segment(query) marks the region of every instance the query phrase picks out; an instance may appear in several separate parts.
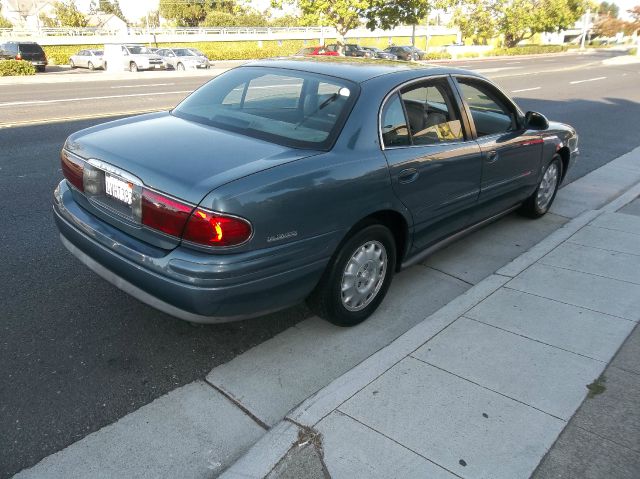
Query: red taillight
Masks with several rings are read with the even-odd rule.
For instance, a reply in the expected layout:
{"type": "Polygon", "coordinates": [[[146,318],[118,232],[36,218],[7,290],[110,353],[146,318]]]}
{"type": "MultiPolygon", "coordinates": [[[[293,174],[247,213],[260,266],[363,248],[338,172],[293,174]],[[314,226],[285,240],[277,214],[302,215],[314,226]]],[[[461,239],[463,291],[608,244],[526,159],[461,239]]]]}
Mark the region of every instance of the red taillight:
{"type": "Polygon", "coordinates": [[[203,245],[210,246],[233,246],[241,244],[247,241],[251,236],[252,232],[252,228],[249,222],[241,218],[226,215],[219,213],[197,208],[190,217],[183,235],[184,240],[203,245]]]}
{"type": "Polygon", "coordinates": [[[170,235],[177,237],[181,236],[186,222],[194,206],[192,206],[151,191],[143,188],[141,203],[141,220],[142,224],[170,235]]]}
{"type": "Polygon", "coordinates": [[[69,183],[81,191],[84,191],[83,180],[83,163],[81,160],[77,160],[68,155],[64,150],[61,154],[61,165],[63,174],[69,183]]]}

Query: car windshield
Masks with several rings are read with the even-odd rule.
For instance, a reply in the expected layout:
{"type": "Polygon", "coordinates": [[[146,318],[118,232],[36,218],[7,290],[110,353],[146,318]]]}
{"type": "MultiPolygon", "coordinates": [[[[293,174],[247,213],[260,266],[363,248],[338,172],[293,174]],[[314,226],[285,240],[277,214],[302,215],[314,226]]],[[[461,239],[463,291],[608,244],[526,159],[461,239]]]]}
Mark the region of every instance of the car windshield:
{"type": "Polygon", "coordinates": [[[92,50],[92,53],[97,56],[101,56],[103,55],[103,51],[101,50],[92,50]]]}
{"type": "Polygon", "coordinates": [[[197,49],[193,49],[193,48],[189,50],[195,54],[195,55],[200,56],[205,56],[204,53],[197,49]]]}
{"type": "Polygon", "coordinates": [[[175,116],[219,128],[291,147],[313,149],[329,149],[343,124],[359,92],[359,87],[350,81],[298,71],[261,67],[241,67],[220,75],[192,94],[172,111],[175,116]]]}
{"type": "Polygon", "coordinates": [[[176,55],[177,56],[195,56],[195,54],[191,51],[188,49],[174,49],[173,51],[176,55]]]}
{"type": "Polygon", "coordinates": [[[152,53],[147,47],[141,46],[127,46],[127,48],[131,54],[148,54],[152,53]]]}

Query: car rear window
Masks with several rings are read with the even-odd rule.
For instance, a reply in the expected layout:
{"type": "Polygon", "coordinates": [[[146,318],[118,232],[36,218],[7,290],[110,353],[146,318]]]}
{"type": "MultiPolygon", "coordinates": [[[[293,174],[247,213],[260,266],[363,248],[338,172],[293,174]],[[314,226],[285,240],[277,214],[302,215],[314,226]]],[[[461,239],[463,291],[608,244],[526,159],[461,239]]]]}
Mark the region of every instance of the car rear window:
{"type": "Polygon", "coordinates": [[[24,44],[20,44],[20,51],[24,53],[43,53],[43,51],[39,44],[22,43],[24,44]]]}
{"type": "Polygon", "coordinates": [[[351,81],[293,70],[261,67],[241,67],[220,75],[193,93],[171,112],[178,117],[296,148],[329,149],[340,130],[358,95],[359,87],[351,81]]]}

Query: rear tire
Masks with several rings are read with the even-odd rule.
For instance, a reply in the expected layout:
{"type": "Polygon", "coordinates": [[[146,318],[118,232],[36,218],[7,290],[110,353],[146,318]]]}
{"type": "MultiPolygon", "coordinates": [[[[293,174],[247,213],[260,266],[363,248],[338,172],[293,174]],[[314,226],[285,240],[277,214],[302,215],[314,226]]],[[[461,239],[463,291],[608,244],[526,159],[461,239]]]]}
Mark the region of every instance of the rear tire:
{"type": "Polygon", "coordinates": [[[136,63],[134,62],[130,62],[129,68],[130,72],[138,72],[138,67],[136,63]]]}
{"type": "Polygon", "coordinates": [[[92,71],[95,69],[95,68],[92,62],[88,62],[88,69],[92,71]]]}
{"type": "Polygon", "coordinates": [[[183,64],[182,63],[178,63],[176,69],[179,71],[185,71],[185,68],[183,64]]]}
{"type": "Polygon", "coordinates": [[[37,69],[38,72],[43,73],[46,71],[46,66],[38,66],[37,69]]]}
{"type": "Polygon", "coordinates": [[[540,181],[533,194],[524,202],[519,211],[522,215],[532,218],[539,218],[547,213],[555,198],[562,178],[563,166],[561,158],[556,153],[544,170],[540,181]]]}
{"type": "Polygon", "coordinates": [[[69,64],[71,69],[75,69],[76,68],[75,64],[73,60],[70,60],[69,64]]]}
{"type": "Polygon", "coordinates": [[[369,317],[378,307],[386,295],[394,274],[396,263],[396,247],[393,235],[388,228],[379,224],[371,224],[365,226],[348,238],[334,255],[318,284],[307,300],[310,307],[315,314],[336,325],[346,327],[355,326],[369,317]]]}

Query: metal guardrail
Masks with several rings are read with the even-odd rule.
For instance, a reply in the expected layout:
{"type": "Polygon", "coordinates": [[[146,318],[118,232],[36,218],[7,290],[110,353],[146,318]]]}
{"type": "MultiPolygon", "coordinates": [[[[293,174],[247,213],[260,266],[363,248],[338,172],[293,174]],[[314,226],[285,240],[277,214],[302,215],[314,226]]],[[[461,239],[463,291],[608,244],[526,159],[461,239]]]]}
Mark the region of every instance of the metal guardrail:
{"type": "MultiPolygon", "coordinates": [[[[152,34],[161,35],[165,34],[174,35],[188,35],[201,34],[222,35],[245,34],[263,34],[267,35],[275,33],[320,33],[322,27],[187,27],[165,28],[156,28],[128,27],[127,30],[113,30],[96,27],[72,28],[54,28],[44,27],[39,29],[6,28],[0,29],[0,36],[84,36],[113,35],[126,33],[130,35],[145,35],[152,34]]],[[[325,31],[329,29],[325,26],[325,31]]]]}

